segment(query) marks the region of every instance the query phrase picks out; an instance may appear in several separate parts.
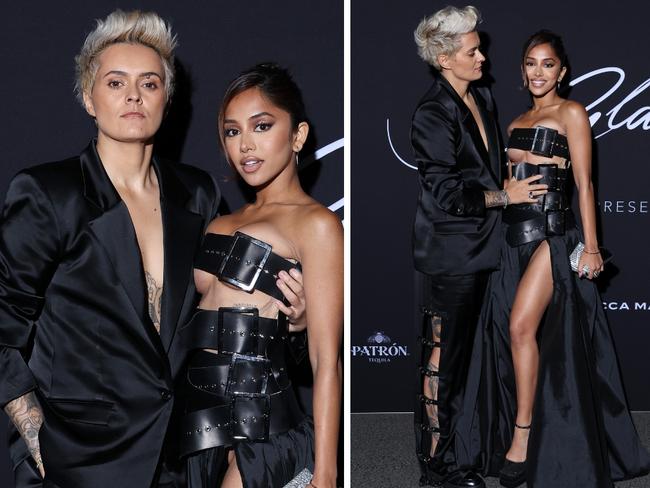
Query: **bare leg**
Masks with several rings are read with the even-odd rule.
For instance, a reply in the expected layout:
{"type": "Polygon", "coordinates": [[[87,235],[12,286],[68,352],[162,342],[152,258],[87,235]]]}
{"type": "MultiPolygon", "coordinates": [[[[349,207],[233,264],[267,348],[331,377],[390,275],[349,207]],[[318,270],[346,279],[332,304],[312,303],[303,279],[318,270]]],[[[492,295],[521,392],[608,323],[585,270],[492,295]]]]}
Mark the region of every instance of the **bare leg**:
{"type": "MultiPolygon", "coordinates": [[[[549,245],[544,240],[532,255],[526,270],[519,283],[512,308],[509,327],[517,393],[517,407],[516,424],[522,426],[530,426],[538,373],[539,355],[536,334],[543,315],[552,297],[553,285],[549,245]]],[[[505,457],[514,462],[526,461],[529,429],[514,428],[513,442],[505,457]]]]}
{"type": "Polygon", "coordinates": [[[234,451],[230,450],[228,454],[228,459],[229,465],[220,488],[243,488],[243,483],[238,468],[234,451]]]}
{"type": "MultiPolygon", "coordinates": [[[[430,399],[437,400],[438,396],[438,392],[439,376],[425,376],[423,380],[423,392],[426,397],[430,399]]],[[[438,406],[430,403],[425,405],[429,426],[439,428],[438,411],[438,406]]],[[[427,368],[431,371],[439,372],[440,351],[440,347],[433,347],[428,363],[427,368]]],[[[441,317],[435,315],[431,317],[432,335],[432,341],[440,343],[441,334],[441,317]]],[[[431,447],[429,456],[433,457],[439,438],[439,432],[432,432],[431,447]]]]}

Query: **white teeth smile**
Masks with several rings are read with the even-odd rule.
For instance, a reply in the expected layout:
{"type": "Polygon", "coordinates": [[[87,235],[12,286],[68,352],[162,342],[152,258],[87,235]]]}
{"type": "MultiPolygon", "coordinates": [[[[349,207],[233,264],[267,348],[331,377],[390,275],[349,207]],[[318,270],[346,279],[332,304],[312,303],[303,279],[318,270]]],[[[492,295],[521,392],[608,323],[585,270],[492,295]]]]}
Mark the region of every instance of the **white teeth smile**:
{"type": "Polygon", "coordinates": [[[246,161],[242,164],[245,166],[251,166],[256,164],[260,162],[259,160],[248,160],[250,161],[246,161]]]}

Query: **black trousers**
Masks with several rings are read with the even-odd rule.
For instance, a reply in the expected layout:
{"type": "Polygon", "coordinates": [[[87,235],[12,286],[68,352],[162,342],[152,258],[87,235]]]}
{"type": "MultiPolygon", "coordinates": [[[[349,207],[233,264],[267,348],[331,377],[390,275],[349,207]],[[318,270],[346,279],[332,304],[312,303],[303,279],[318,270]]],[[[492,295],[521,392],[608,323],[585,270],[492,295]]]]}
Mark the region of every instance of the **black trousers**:
{"type": "Polygon", "coordinates": [[[417,378],[415,417],[416,448],[420,464],[423,483],[438,481],[440,477],[456,470],[455,442],[465,442],[457,437],[455,426],[462,412],[463,399],[474,338],[488,277],[488,272],[469,275],[452,276],[448,275],[422,275],[422,329],[418,339],[421,346],[417,378]],[[440,347],[440,358],[437,370],[429,365],[432,350],[440,347]],[[437,382],[437,394],[432,399],[430,391],[425,392],[423,386],[425,378],[433,385],[437,382]],[[438,436],[438,443],[432,457],[431,449],[433,436],[438,436]],[[437,424],[430,417],[437,407],[437,424]],[[433,333],[438,326],[440,334],[439,340],[433,333]]]}

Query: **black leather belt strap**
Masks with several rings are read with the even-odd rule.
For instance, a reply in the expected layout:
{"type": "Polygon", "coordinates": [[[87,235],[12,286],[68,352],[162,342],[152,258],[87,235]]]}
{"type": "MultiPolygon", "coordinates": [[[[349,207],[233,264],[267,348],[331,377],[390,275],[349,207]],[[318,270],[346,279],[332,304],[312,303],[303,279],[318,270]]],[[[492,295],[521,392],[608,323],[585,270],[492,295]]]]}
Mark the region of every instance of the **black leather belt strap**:
{"type": "Polygon", "coordinates": [[[570,161],[570,155],[566,136],[559,134],[557,130],[545,127],[538,126],[538,127],[526,129],[519,128],[513,129],[508,144],[508,148],[524,150],[540,156],[549,157],[558,156],[570,161]]]}
{"type": "Polygon", "coordinates": [[[195,405],[215,403],[214,395],[226,397],[235,392],[257,394],[273,394],[286,387],[290,384],[284,363],[275,370],[269,362],[262,359],[243,356],[233,355],[231,361],[226,364],[219,364],[211,366],[197,367],[189,366],[187,372],[187,380],[190,387],[210,395],[210,398],[201,396],[198,392],[188,392],[188,401],[195,405]]]}
{"type": "Polygon", "coordinates": [[[216,276],[221,280],[243,290],[251,293],[255,290],[259,290],[270,296],[284,301],[283,293],[277,288],[276,283],[280,270],[288,271],[293,268],[300,268],[300,264],[292,262],[272,252],[272,247],[266,243],[240,232],[236,232],[234,236],[217,234],[205,234],[201,249],[195,259],[195,268],[203,270],[216,276]]]}
{"type": "Polygon", "coordinates": [[[551,236],[564,235],[567,225],[574,225],[573,215],[562,210],[560,211],[549,211],[537,217],[509,225],[506,232],[506,240],[509,245],[513,247],[544,239],[551,236]]]}
{"type": "Polygon", "coordinates": [[[280,313],[277,319],[259,317],[257,308],[240,308],[222,307],[217,310],[198,310],[187,325],[181,328],[179,332],[182,342],[190,349],[214,349],[224,353],[233,353],[245,355],[267,357],[269,350],[275,342],[284,342],[288,334],[287,317],[280,313]]]}
{"type": "Polygon", "coordinates": [[[181,422],[182,429],[181,434],[180,450],[181,456],[212,447],[231,445],[239,440],[266,441],[270,435],[285,432],[297,426],[304,418],[292,389],[288,388],[275,394],[269,395],[236,395],[232,397],[230,403],[189,413],[185,415],[181,422]]]}
{"type": "Polygon", "coordinates": [[[557,164],[534,164],[523,162],[512,165],[512,175],[515,179],[520,180],[539,174],[543,176],[540,180],[536,181],[535,184],[547,184],[550,191],[556,191],[563,192],[565,187],[567,176],[567,169],[563,168],[558,168],[557,164]]]}
{"type": "MultiPolygon", "coordinates": [[[[564,168],[560,168],[555,164],[534,164],[524,162],[512,165],[512,174],[518,181],[540,173],[543,177],[535,183],[548,185],[548,193],[538,198],[539,203],[533,204],[519,204],[510,206],[503,212],[503,221],[509,225],[506,232],[506,239],[509,245],[514,247],[530,242],[541,240],[551,236],[564,235],[567,223],[574,223],[571,213],[567,212],[568,204],[565,194],[565,189],[568,171],[564,168]]],[[[512,132],[520,131],[525,129],[516,129],[512,132]]]]}

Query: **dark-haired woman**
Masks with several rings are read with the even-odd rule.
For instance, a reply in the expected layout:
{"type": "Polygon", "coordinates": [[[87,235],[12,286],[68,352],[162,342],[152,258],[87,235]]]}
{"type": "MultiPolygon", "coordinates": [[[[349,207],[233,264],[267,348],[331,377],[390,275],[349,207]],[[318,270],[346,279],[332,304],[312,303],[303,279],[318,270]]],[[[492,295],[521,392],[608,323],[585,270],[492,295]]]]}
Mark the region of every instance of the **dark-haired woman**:
{"type": "Polygon", "coordinates": [[[227,89],[219,116],[220,138],[229,163],[256,194],[255,202],[210,223],[195,268],[195,281],[202,298],[196,315],[180,334],[196,349],[188,365],[186,392],[189,407],[182,423],[181,451],[188,457],[188,483],[190,487],[282,487],[294,479],[292,486],[335,487],[336,460],[341,391],[341,364],[339,354],[342,332],[343,259],[342,228],[338,217],[306,194],[300,186],[297,169],[297,157],[309,134],[301,92],[286,71],[274,65],[259,65],[239,75],[227,89]],[[277,277],[298,266],[303,272],[310,360],[314,376],[314,423],[300,409],[287,376],[284,353],[287,325],[281,291],[276,284],[277,277]]]}
{"type": "Polygon", "coordinates": [[[522,59],[522,74],[532,99],[532,108],[515,119],[508,128],[509,177],[516,181],[541,173],[549,192],[536,203],[511,205],[504,211],[505,239],[501,257],[501,268],[490,277],[481,330],[475,343],[475,354],[483,353],[483,384],[481,389],[481,360],[475,357],[466,405],[476,402],[477,392],[482,391],[480,405],[486,409],[469,429],[480,429],[484,445],[474,451],[475,458],[494,463],[492,469],[500,467],[501,485],[514,488],[527,480],[529,486],[563,488],[612,486],[612,481],[638,476],[650,470],[650,458],[642,448],[627,407],[611,337],[594,281],[605,267],[597,239],[594,194],[591,178],[591,132],[587,113],[581,104],[562,98],[557,91],[567,76],[567,59],[561,38],[548,31],[539,31],[525,42],[522,59]],[[566,194],[570,172],[576,184],[582,226],[579,231],[566,194]],[[577,273],[571,270],[571,260],[577,263],[577,273]]]}

